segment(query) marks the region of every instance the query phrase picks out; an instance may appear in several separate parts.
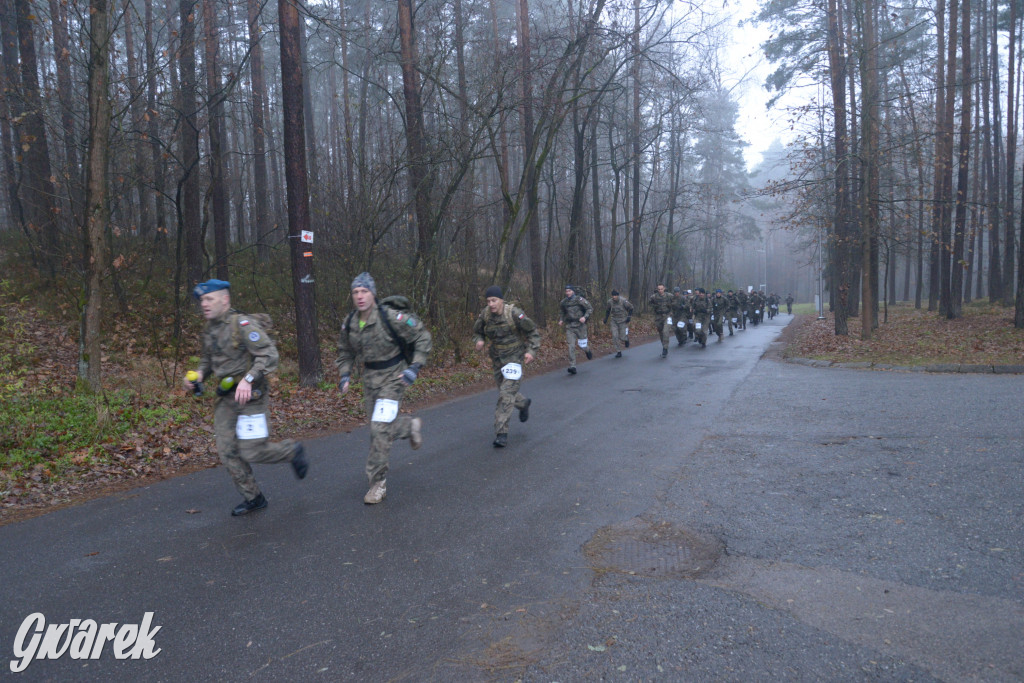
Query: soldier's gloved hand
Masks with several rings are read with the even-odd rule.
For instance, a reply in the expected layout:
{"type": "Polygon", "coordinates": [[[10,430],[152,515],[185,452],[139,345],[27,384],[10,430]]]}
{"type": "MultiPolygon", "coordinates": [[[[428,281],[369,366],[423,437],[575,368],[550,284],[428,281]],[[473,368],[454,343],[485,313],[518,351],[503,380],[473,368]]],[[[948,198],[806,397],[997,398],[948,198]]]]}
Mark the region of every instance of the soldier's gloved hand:
{"type": "Polygon", "coordinates": [[[631,320],[631,316],[627,316],[626,321],[624,321],[628,324],[631,320]]]}
{"type": "Polygon", "coordinates": [[[608,323],[609,317],[606,313],[606,315],[603,322],[606,326],[608,323]]]}
{"type": "Polygon", "coordinates": [[[417,379],[419,370],[421,365],[417,363],[414,363],[406,368],[403,372],[401,377],[403,382],[406,386],[411,386],[415,381],[417,379]]]}
{"type": "Polygon", "coordinates": [[[338,386],[340,392],[343,394],[347,393],[349,385],[350,379],[350,375],[343,375],[340,379],[338,386]]]}

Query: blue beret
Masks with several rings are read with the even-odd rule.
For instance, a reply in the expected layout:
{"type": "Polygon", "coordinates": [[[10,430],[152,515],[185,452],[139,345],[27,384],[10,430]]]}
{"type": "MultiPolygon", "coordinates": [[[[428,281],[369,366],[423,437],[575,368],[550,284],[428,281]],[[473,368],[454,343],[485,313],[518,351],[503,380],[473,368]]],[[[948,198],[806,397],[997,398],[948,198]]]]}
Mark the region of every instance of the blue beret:
{"type": "Polygon", "coordinates": [[[211,279],[207,281],[197,284],[193,291],[193,295],[197,300],[202,296],[211,292],[230,288],[230,282],[217,279],[211,279]]]}

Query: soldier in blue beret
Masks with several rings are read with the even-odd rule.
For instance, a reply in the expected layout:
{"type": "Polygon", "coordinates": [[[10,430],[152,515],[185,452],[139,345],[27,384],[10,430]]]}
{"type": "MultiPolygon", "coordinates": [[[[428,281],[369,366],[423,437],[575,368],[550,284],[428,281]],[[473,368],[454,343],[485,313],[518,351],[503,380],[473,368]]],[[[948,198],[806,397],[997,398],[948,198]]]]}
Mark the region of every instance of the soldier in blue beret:
{"type": "Polygon", "coordinates": [[[308,469],[303,444],[292,440],[270,442],[266,375],[275,370],[278,364],[278,352],[275,344],[260,324],[261,315],[253,316],[238,312],[231,307],[229,282],[212,279],[197,285],[193,291],[207,324],[203,332],[201,359],[194,381],[185,380],[186,389],[195,390],[197,382],[212,378],[216,383],[218,396],[215,403],[214,428],[218,455],[244,500],[232,510],[232,515],[239,516],[267,507],[267,501],[255,480],[251,464],[289,462],[298,478],[305,478],[308,469]]]}

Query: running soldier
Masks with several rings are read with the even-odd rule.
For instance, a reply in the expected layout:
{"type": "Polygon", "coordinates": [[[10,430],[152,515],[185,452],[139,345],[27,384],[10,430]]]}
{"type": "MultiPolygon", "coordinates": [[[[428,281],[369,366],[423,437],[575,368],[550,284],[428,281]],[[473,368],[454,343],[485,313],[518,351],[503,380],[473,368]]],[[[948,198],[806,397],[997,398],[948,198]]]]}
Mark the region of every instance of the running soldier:
{"type": "Polygon", "coordinates": [[[695,296],[691,308],[694,317],[695,335],[696,340],[700,343],[701,348],[705,348],[708,336],[708,331],[710,323],[711,308],[711,304],[706,295],[706,291],[702,288],[697,288],[695,296]]]}
{"type": "Polygon", "coordinates": [[[677,286],[673,288],[673,301],[671,314],[673,322],[673,331],[677,342],[677,346],[683,346],[687,339],[687,325],[686,321],[689,315],[689,304],[682,292],[680,287],[677,286]]]}
{"type": "Polygon", "coordinates": [[[588,334],[587,323],[593,313],[593,307],[584,297],[577,295],[576,287],[572,285],[566,285],[565,292],[566,296],[560,303],[561,318],[558,322],[560,326],[564,325],[566,329],[566,338],[569,348],[569,355],[570,365],[567,373],[575,375],[577,371],[576,364],[576,345],[583,349],[588,360],[592,360],[592,352],[588,344],[588,334]]]}
{"type": "Polygon", "coordinates": [[[277,368],[279,357],[275,344],[258,323],[257,316],[249,316],[231,308],[229,282],[212,279],[196,285],[193,291],[207,323],[203,332],[201,359],[194,380],[185,379],[185,388],[198,393],[200,383],[207,378],[216,380],[217,391],[214,418],[215,440],[219,457],[244,500],[231,511],[235,517],[267,507],[268,502],[254,479],[251,463],[290,462],[296,476],[301,479],[307,475],[308,467],[302,444],[291,440],[269,442],[268,401],[266,376],[277,368]]]}
{"type": "Polygon", "coordinates": [[[662,358],[667,357],[669,338],[669,323],[673,302],[673,297],[665,291],[665,285],[659,284],[656,292],[649,297],[649,303],[655,316],[655,326],[660,338],[662,346],[662,358]]]}
{"type": "Polygon", "coordinates": [[[486,342],[490,341],[489,353],[499,391],[499,395],[495,413],[495,432],[494,447],[501,448],[507,446],[510,418],[514,407],[518,410],[521,423],[528,420],[531,401],[519,392],[524,366],[533,361],[540,347],[541,337],[534,323],[522,310],[504,301],[502,289],[494,284],[485,291],[487,305],[481,312],[474,326],[474,340],[477,351],[483,350],[486,342]]]}
{"type": "Polygon", "coordinates": [[[611,331],[614,347],[616,351],[615,358],[621,358],[620,339],[626,348],[629,348],[628,325],[634,310],[633,305],[616,290],[612,290],[611,297],[606,303],[606,315],[603,323],[609,324],[609,317],[611,321],[611,331]]]}
{"type": "Polygon", "coordinates": [[[371,445],[365,469],[370,487],[362,500],[367,504],[380,503],[386,496],[386,479],[389,469],[389,456],[392,443],[397,439],[409,439],[412,449],[418,449],[422,444],[422,419],[400,413],[400,403],[406,389],[414,383],[420,370],[427,361],[432,347],[431,335],[420,319],[410,314],[405,297],[389,297],[378,303],[375,281],[369,273],[363,272],[352,281],[351,290],[355,310],[349,314],[342,325],[338,346],[338,356],[335,362],[340,376],[339,388],[343,395],[349,390],[351,375],[356,358],[361,355],[364,369],[362,379],[365,410],[370,417],[371,445]]]}
{"type": "MultiPolygon", "coordinates": [[[[711,298],[712,314],[712,328],[718,337],[718,341],[721,342],[723,338],[724,326],[728,318],[728,310],[729,304],[728,300],[724,295],[722,289],[716,289],[714,296],[711,298]]],[[[732,334],[732,325],[730,320],[728,323],[730,334],[732,334]]]]}

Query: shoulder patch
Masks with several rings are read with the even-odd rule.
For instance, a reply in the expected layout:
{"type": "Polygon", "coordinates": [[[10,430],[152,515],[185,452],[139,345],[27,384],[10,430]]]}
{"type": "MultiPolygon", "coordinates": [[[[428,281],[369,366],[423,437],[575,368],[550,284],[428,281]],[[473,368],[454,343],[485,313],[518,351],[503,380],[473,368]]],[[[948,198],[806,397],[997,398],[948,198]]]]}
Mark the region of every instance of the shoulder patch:
{"type": "Polygon", "coordinates": [[[396,321],[400,321],[399,322],[403,320],[405,316],[404,313],[398,313],[396,316],[396,321]]]}
{"type": "Polygon", "coordinates": [[[253,342],[257,342],[260,338],[260,334],[258,332],[254,331],[248,335],[249,340],[253,342]]]}
{"type": "Polygon", "coordinates": [[[412,317],[410,316],[407,321],[407,323],[410,327],[414,327],[416,324],[416,320],[412,317]]]}
{"type": "Polygon", "coordinates": [[[250,324],[249,320],[245,319],[239,321],[239,326],[246,326],[250,324]]]}
{"type": "Polygon", "coordinates": [[[519,319],[523,319],[525,317],[525,313],[520,313],[518,316],[519,319]]]}

